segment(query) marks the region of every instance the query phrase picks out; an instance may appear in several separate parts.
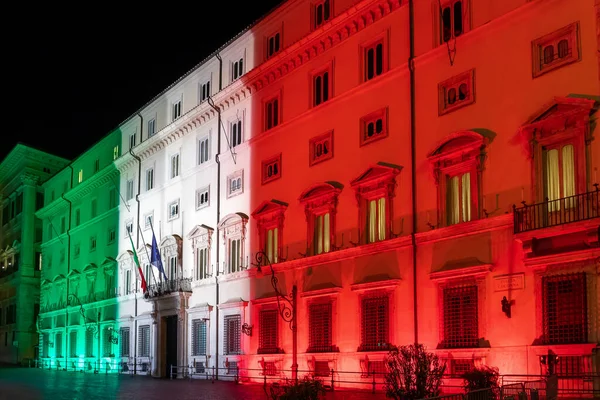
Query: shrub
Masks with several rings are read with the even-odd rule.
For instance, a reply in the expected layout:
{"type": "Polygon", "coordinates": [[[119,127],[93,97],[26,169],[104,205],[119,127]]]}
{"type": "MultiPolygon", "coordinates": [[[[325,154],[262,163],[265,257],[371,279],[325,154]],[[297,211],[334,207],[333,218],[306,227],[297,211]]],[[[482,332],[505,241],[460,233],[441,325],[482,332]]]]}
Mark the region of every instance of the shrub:
{"type": "Polygon", "coordinates": [[[461,377],[464,381],[464,387],[466,392],[482,389],[490,388],[495,389],[499,387],[499,373],[498,368],[486,366],[482,366],[471,369],[471,371],[464,373],[461,377]]]}
{"type": "Polygon", "coordinates": [[[440,393],[440,386],[445,369],[445,364],[440,361],[437,355],[427,352],[425,347],[420,344],[399,347],[393,346],[388,354],[387,363],[387,371],[385,377],[386,396],[398,400],[412,400],[438,396],[440,393]]]}
{"type": "Polygon", "coordinates": [[[317,400],[325,394],[325,388],[321,380],[315,379],[314,377],[307,375],[303,379],[298,381],[297,383],[292,380],[283,385],[274,384],[269,387],[269,397],[273,400],[317,400]]]}

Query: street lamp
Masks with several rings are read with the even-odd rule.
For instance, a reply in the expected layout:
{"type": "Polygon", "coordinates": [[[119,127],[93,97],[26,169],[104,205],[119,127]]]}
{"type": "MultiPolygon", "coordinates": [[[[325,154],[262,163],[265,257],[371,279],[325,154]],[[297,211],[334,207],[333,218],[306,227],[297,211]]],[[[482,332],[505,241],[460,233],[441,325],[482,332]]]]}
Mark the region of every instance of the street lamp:
{"type": "Polygon", "coordinates": [[[297,382],[298,365],[297,360],[297,286],[294,284],[292,288],[292,292],[289,297],[281,293],[281,292],[278,286],[278,279],[275,274],[273,267],[267,255],[263,250],[255,254],[255,264],[259,272],[261,272],[262,265],[269,265],[271,272],[271,283],[275,292],[279,314],[284,321],[289,323],[289,326],[292,332],[293,343],[292,354],[292,379],[297,382]]]}

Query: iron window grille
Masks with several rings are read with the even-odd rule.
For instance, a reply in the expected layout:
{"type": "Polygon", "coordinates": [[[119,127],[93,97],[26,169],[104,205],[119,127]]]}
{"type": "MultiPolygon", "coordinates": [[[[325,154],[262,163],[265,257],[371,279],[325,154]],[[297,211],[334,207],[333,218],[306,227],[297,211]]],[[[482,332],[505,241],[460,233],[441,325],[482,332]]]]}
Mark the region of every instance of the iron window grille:
{"type": "Polygon", "coordinates": [[[587,302],[586,279],[585,273],[570,274],[551,276],[542,278],[543,294],[543,340],[545,344],[570,344],[587,342],[587,302]]]}
{"type": "Polygon", "coordinates": [[[459,377],[468,372],[472,370],[475,366],[474,359],[445,359],[446,369],[445,374],[455,377],[459,377]]]}
{"type": "Polygon", "coordinates": [[[390,349],[389,338],[389,296],[382,296],[380,297],[371,297],[363,299],[361,312],[362,316],[361,323],[361,344],[358,351],[384,351],[390,349]]]}
{"type": "Polygon", "coordinates": [[[443,347],[448,348],[467,348],[478,347],[478,305],[477,286],[461,286],[457,287],[444,289],[443,296],[443,323],[444,332],[443,347]]]}
{"type": "Polygon", "coordinates": [[[277,370],[276,365],[274,361],[265,361],[263,364],[263,375],[266,376],[272,376],[277,375],[277,370]]]}
{"type": "Polygon", "coordinates": [[[150,353],[150,325],[143,325],[138,328],[139,344],[138,352],[140,357],[149,357],[150,353]]]}
{"type": "Polygon", "coordinates": [[[207,329],[207,325],[205,320],[200,319],[196,319],[192,321],[192,355],[197,356],[206,355],[207,329]]]}
{"type": "Polygon", "coordinates": [[[202,374],[206,372],[204,362],[200,361],[195,361],[194,364],[195,373],[199,373],[202,374]]]}
{"type": "Polygon", "coordinates": [[[367,364],[367,371],[360,376],[364,378],[373,376],[378,377],[383,377],[386,372],[387,372],[386,365],[385,361],[368,361],[367,364]]]}
{"type": "Polygon", "coordinates": [[[94,355],[94,332],[90,330],[86,330],[85,341],[85,346],[86,352],[85,350],[86,357],[93,357],[94,355]]]}
{"type": "Polygon", "coordinates": [[[124,357],[128,357],[130,354],[130,328],[126,327],[128,328],[121,328],[120,331],[120,355],[124,357]]]}
{"type": "Polygon", "coordinates": [[[226,355],[235,355],[241,353],[241,336],[240,338],[241,330],[241,316],[239,315],[224,316],[224,339],[225,337],[224,350],[226,355]]]}
{"type": "Polygon", "coordinates": [[[314,376],[319,377],[327,377],[331,375],[331,372],[329,368],[329,362],[327,361],[315,361],[314,366],[314,376]]]}
{"type": "Polygon", "coordinates": [[[278,320],[279,318],[277,310],[261,310],[259,316],[259,347],[257,352],[260,354],[268,354],[279,353],[280,351],[278,347],[278,320]]]}
{"type": "Polygon", "coordinates": [[[592,367],[592,358],[589,356],[559,356],[558,361],[555,367],[555,372],[557,376],[568,377],[579,377],[579,378],[593,374],[592,367]]]}
{"type": "Polygon", "coordinates": [[[317,304],[313,304],[309,305],[309,345],[307,352],[311,353],[322,352],[330,352],[335,351],[334,347],[332,344],[332,303],[317,304]]]}
{"type": "Polygon", "coordinates": [[[236,361],[229,361],[227,364],[226,370],[226,374],[229,375],[233,375],[238,373],[238,362],[236,361]]]}

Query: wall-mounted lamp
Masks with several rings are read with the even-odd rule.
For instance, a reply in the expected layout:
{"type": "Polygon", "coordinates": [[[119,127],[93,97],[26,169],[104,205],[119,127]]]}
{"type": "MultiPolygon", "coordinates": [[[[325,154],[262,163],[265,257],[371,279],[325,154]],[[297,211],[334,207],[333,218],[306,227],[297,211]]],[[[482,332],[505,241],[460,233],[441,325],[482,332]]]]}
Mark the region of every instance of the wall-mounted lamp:
{"type": "Polygon", "coordinates": [[[248,323],[244,323],[241,328],[242,329],[242,333],[246,334],[248,336],[252,336],[253,325],[249,325],[248,323]]]}
{"type": "Polygon", "coordinates": [[[506,296],[504,296],[501,302],[502,308],[502,312],[508,317],[506,318],[511,318],[511,308],[514,303],[514,300],[509,301],[506,296]]]}

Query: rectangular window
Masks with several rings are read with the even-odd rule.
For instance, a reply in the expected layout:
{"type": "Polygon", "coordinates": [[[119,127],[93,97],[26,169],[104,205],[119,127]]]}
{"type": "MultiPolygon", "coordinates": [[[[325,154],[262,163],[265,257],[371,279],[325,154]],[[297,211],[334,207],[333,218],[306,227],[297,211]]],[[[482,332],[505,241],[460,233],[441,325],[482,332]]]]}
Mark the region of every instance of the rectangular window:
{"type": "Polygon", "coordinates": [[[229,257],[229,273],[233,273],[236,272],[241,271],[241,257],[242,252],[241,245],[241,238],[235,239],[228,239],[229,251],[228,253],[229,257]]]}
{"type": "Polygon", "coordinates": [[[168,212],[169,212],[168,216],[168,220],[172,220],[178,218],[179,216],[179,200],[177,200],[169,204],[169,207],[168,212]]]}
{"type": "Polygon", "coordinates": [[[266,230],[265,241],[265,245],[266,247],[265,251],[267,255],[269,260],[273,263],[277,263],[278,261],[279,246],[278,241],[278,228],[274,227],[266,230]]]}
{"type": "Polygon", "coordinates": [[[447,177],[447,193],[446,197],[447,207],[447,221],[448,225],[471,221],[471,172],[447,177]]]}
{"type": "Polygon", "coordinates": [[[125,295],[129,295],[131,292],[131,270],[126,270],[125,277],[125,288],[124,292],[125,295]]]}
{"type": "Polygon", "coordinates": [[[361,146],[384,138],[388,136],[387,121],[387,109],[385,108],[362,117],[360,121],[360,144],[361,146]]]}
{"type": "Polygon", "coordinates": [[[198,164],[203,164],[209,161],[210,152],[209,143],[209,137],[207,136],[199,140],[198,149],[198,164]]]}
{"type": "Polygon", "coordinates": [[[208,277],[208,248],[201,248],[196,250],[196,260],[195,279],[198,280],[204,279],[208,277]]]}
{"type": "Polygon", "coordinates": [[[126,236],[129,236],[133,234],[133,222],[132,220],[128,220],[125,225],[126,231],[126,236]]]}
{"type": "Polygon", "coordinates": [[[111,244],[115,242],[116,238],[116,229],[114,228],[110,228],[108,234],[108,244],[111,244]]]}
{"type": "Polygon", "coordinates": [[[443,290],[443,327],[444,331],[443,348],[471,348],[478,347],[478,303],[477,286],[459,286],[461,287],[447,288],[443,290]]]}
{"type": "Polygon", "coordinates": [[[265,184],[281,177],[281,154],[276,156],[262,162],[262,184],[265,184]]]}
{"type": "Polygon", "coordinates": [[[329,352],[333,351],[332,344],[332,302],[326,303],[317,303],[309,305],[309,347],[307,350],[308,353],[315,352],[329,352]]]}
{"type": "Polygon", "coordinates": [[[202,356],[206,355],[207,333],[207,324],[206,320],[200,319],[194,319],[192,322],[192,356],[202,356]]]}
{"type": "Polygon", "coordinates": [[[579,344],[588,342],[587,300],[586,277],[585,273],[570,274],[542,277],[542,303],[544,338],[544,344],[579,344]]]}
{"type": "Polygon", "coordinates": [[[367,243],[372,243],[386,239],[386,197],[381,197],[379,198],[366,201],[368,205],[367,210],[367,224],[368,234],[367,243]]]}
{"type": "Polygon", "coordinates": [[[148,139],[156,134],[156,120],[157,119],[153,118],[149,120],[147,126],[147,131],[148,139]]]}
{"type": "Polygon", "coordinates": [[[172,105],[172,121],[174,121],[180,117],[181,116],[182,108],[182,102],[180,99],[179,101],[173,102],[172,105]]]}
{"type": "Polygon", "coordinates": [[[237,146],[241,144],[242,142],[242,123],[241,119],[238,119],[230,124],[230,144],[232,148],[237,146]]]}
{"type": "Polygon", "coordinates": [[[96,199],[92,199],[90,203],[91,213],[91,218],[95,218],[97,215],[97,201],[96,199]]]}
{"type": "Polygon", "coordinates": [[[469,70],[454,76],[438,84],[438,115],[440,116],[455,110],[474,103],[475,99],[474,93],[475,87],[475,69],[469,70]]]}
{"type": "Polygon", "coordinates": [[[146,191],[148,191],[154,188],[154,169],[152,168],[150,168],[146,170],[146,191]]]}
{"type": "Polygon", "coordinates": [[[381,75],[387,71],[387,57],[386,50],[384,46],[384,40],[380,39],[368,45],[363,47],[363,63],[364,75],[363,80],[367,81],[381,75]]]}
{"type": "Polygon", "coordinates": [[[324,24],[329,21],[332,15],[331,8],[331,0],[321,0],[313,5],[313,29],[317,29],[324,24]]]}
{"type": "Polygon", "coordinates": [[[568,197],[576,195],[576,173],[574,148],[573,144],[565,144],[556,146],[544,148],[543,152],[545,183],[545,196],[548,200],[548,211],[553,212],[558,211],[562,208],[568,209],[575,206],[574,199],[568,197]]]}
{"type": "Polygon", "coordinates": [[[381,351],[389,349],[389,297],[385,296],[379,297],[368,297],[362,299],[361,316],[361,342],[360,351],[381,351]]]}
{"type": "Polygon", "coordinates": [[[123,357],[128,357],[130,354],[130,328],[128,327],[124,327],[120,328],[120,356],[123,357]]]}
{"type": "Polygon", "coordinates": [[[111,208],[111,209],[117,206],[118,203],[117,192],[115,188],[111,188],[109,192],[109,208],[111,208]]]}
{"type": "Polygon", "coordinates": [[[78,357],[77,348],[77,339],[78,335],[76,330],[71,330],[69,334],[69,356],[72,357],[78,357]]]}
{"type": "Polygon", "coordinates": [[[129,145],[130,149],[133,149],[135,147],[136,143],[136,134],[134,133],[135,134],[131,134],[129,138],[129,145]]]}
{"type": "Polygon", "coordinates": [[[211,84],[210,80],[209,80],[204,83],[200,84],[199,90],[200,98],[200,102],[203,102],[207,100],[211,95],[211,84]]]}
{"type": "Polygon", "coordinates": [[[550,71],[581,60],[580,47],[581,49],[579,22],[575,22],[537,39],[532,42],[533,77],[535,78],[550,71]]]}
{"type": "Polygon", "coordinates": [[[96,250],[97,242],[96,238],[97,237],[93,236],[91,237],[90,238],[90,247],[89,245],[90,250],[89,251],[91,252],[96,250]]]}
{"type": "Polygon", "coordinates": [[[329,252],[331,247],[331,233],[330,229],[331,225],[330,220],[330,213],[329,212],[319,215],[314,215],[314,255],[329,252]]]}
{"type": "Polygon", "coordinates": [[[259,316],[259,347],[257,352],[260,354],[271,354],[279,352],[278,345],[278,318],[279,320],[278,310],[261,310],[259,316]]]}
{"type": "Polygon", "coordinates": [[[330,98],[332,91],[331,67],[330,67],[317,73],[313,75],[312,82],[312,88],[313,106],[317,106],[325,102],[330,98]]]}
{"type": "Polygon", "coordinates": [[[331,131],[326,133],[312,138],[309,142],[309,165],[311,166],[332,158],[333,156],[333,131],[331,131]]]}
{"type": "Polygon", "coordinates": [[[209,187],[204,187],[206,188],[198,189],[196,192],[196,210],[209,206],[209,187]]]}
{"type": "Polygon", "coordinates": [[[238,313],[238,315],[230,315],[224,317],[224,353],[227,355],[235,355],[241,353],[241,336],[240,338],[241,330],[241,317],[238,313]]]}
{"type": "Polygon", "coordinates": [[[227,179],[227,183],[228,197],[231,197],[243,193],[243,169],[230,175],[227,179]]]}
{"type": "Polygon", "coordinates": [[[55,335],[55,356],[58,358],[63,356],[63,350],[62,352],[63,345],[63,341],[62,332],[57,332],[55,335]]]}
{"type": "Polygon", "coordinates": [[[61,234],[65,233],[66,225],[66,220],[64,216],[60,218],[60,232],[61,234]]]}
{"type": "Polygon", "coordinates": [[[143,325],[138,328],[138,353],[140,357],[150,357],[150,325],[143,325]]]}
{"type": "Polygon", "coordinates": [[[113,151],[113,160],[115,160],[119,157],[120,153],[119,150],[119,146],[117,145],[118,146],[114,146],[113,151]]]}
{"type": "Polygon", "coordinates": [[[440,44],[446,43],[453,39],[455,39],[466,32],[466,24],[465,24],[468,11],[465,7],[464,0],[450,0],[441,3],[440,8],[440,44]]]}
{"type": "Polygon", "coordinates": [[[100,168],[100,163],[99,159],[96,159],[94,163],[94,173],[95,173],[99,172],[100,168]]]}
{"type": "Polygon", "coordinates": [[[175,154],[171,156],[171,178],[175,178],[175,177],[179,176],[179,164],[180,166],[179,159],[179,154],[175,154]]]}
{"type": "Polygon", "coordinates": [[[264,122],[265,130],[271,129],[279,125],[280,121],[280,103],[279,96],[276,97],[269,100],[264,103],[264,122]]]}
{"type": "Polygon", "coordinates": [[[281,34],[278,32],[274,34],[267,38],[267,59],[270,58],[276,54],[281,50],[281,34]]]}
{"type": "Polygon", "coordinates": [[[86,330],[85,337],[85,353],[86,357],[94,357],[94,332],[89,330],[86,330]]]}
{"type": "Polygon", "coordinates": [[[126,183],[126,200],[131,200],[134,196],[134,183],[133,179],[129,179],[126,183]]]}
{"type": "Polygon", "coordinates": [[[238,61],[232,62],[231,66],[232,80],[233,81],[237,80],[239,78],[243,75],[244,71],[244,61],[242,57],[238,61]]]}
{"type": "Polygon", "coordinates": [[[170,257],[169,260],[169,279],[172,281],[176,280],[178,276],[177,271],[177,257],[170,257]]]}
{"type": "Polygon", "coordinates": [[[149,212],[151,213],[146,213],[144,216],[144,229],[151,229],[153,226],[153,212],[149,212]]]}
{"type": "Polygon", "coordinates": [[[78,183],[81,183],[83,179],[83,171],[81,168],[78,173],[78,183]]]}

